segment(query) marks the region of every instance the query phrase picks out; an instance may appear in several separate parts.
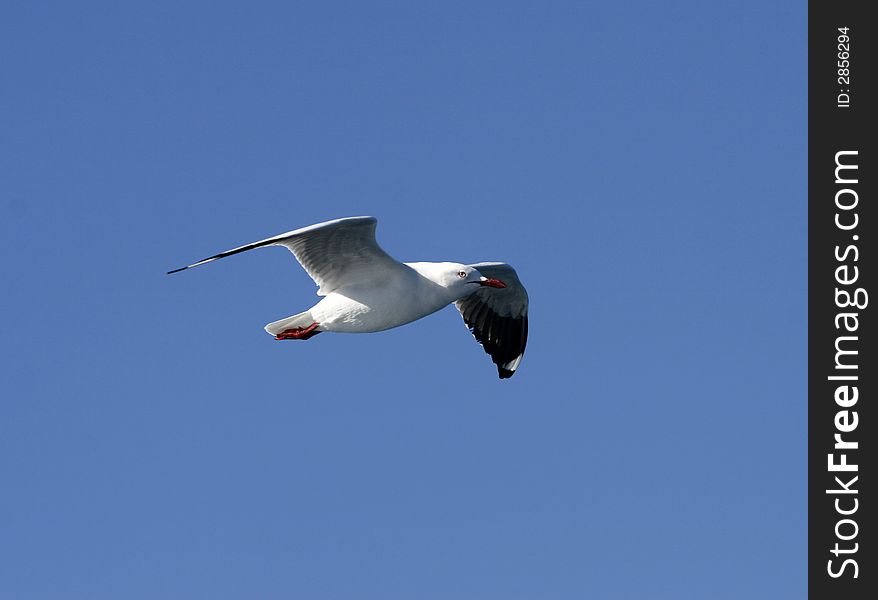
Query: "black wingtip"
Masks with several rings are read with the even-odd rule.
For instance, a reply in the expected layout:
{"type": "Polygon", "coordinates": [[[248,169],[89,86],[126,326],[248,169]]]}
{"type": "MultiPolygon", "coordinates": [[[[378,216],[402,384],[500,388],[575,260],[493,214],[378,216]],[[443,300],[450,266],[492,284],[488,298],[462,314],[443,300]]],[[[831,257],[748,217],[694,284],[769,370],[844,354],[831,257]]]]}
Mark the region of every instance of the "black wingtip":
{"type": "Polygon", "coordinates": [[[188,269],[188,266],[180,268],[173,270],[169,271],[165,274],[173,274],[188,269]]]}
{"type": "Polygon", "coordinates": [[[500,380],[501,379],[506,379],[511,378],[515,371],[508,370],[501,367],[498,367],[498,372],[500,380]]]}

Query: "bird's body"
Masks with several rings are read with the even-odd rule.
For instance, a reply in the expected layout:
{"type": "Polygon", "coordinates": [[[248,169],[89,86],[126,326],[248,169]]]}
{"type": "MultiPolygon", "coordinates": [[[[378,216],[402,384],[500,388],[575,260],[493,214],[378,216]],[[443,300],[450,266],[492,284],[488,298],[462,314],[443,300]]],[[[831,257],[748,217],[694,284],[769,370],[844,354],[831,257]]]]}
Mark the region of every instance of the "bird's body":
{"type": "Polygon", "coordinates": [[[368,333],[390,329],[418,320],[455,302],[470,330],[494,360],[501,378],[511,377],[520,362],[527,340],[527,294],[511,266],[501,263],[480,263],[473,265],[448,262],[423,262],[401,263],[390,257],[378,246],[374,236],[377,220],[371,217],[353,217],[317,224],[227,251],[172,272],[176,272],[250,249],[272,245],[281,245],[288,248],[319,286],[318,294],[325,297],[307,311],[268,324],[264,329],[278,339],[307,339],[321,332],[368,333]]]}
{"type": "MultiPolygon", "coordinates": [[[[319,324],[318,330],[345,333],[368,333],[386,330],[412,322],[437,311],[459,299],[455,293],[429,279],[435,270],[430,268],[436,264],[448,265],[452,263],[401,263],[405,268],[388,271],[384,277],[369,284],[358,283],[342,287],[330,293],[308,311],[319,324]]],[[[468,294],[475,290],[464,289],[468,294]]],[[[458,265],[461,270],[465,265],[458,265]]]]}

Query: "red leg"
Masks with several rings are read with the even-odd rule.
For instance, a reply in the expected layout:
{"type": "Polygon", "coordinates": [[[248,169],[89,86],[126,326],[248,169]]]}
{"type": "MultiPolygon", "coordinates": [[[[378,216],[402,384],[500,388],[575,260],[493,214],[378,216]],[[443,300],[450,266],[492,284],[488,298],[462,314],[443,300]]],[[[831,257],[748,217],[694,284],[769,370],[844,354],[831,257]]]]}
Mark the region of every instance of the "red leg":
{"type": "Polygon", "coordinates": [[[306,340],[322,332],[316,330],[319,324],[315,322],[304,328],[294,328],[285,330],[276,335],[276,340],[297,339],[302,340],[306,340]]]}

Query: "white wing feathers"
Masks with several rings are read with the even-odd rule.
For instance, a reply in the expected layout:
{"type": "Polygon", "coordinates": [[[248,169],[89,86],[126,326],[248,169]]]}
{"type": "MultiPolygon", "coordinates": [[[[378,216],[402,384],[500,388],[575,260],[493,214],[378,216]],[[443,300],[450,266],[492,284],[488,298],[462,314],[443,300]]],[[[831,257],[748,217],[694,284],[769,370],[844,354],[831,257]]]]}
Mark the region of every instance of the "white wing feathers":
{"type": "Polygon", "coordinates": [[[297,260],[319,287],[318,295],[324,296],[341,286],[371,279],[375,273],[391,268],[403,268],[402,264],[391,257],[377,244],[375,237],[377,218],[364,216],[338,219],[305,227],[220,253],[169,273],[174,273],[252,249],[268,246],[284,246],[292,252],[297,260]]]}

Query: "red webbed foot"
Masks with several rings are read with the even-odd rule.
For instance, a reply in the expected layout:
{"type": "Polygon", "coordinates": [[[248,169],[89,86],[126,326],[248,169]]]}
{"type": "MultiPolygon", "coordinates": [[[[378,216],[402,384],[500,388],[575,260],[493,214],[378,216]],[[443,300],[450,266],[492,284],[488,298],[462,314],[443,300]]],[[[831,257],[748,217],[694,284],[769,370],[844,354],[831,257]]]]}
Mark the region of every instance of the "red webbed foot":
{"type": "Polygon", "coordinates": [[[275,340],[284,340],[291,339],[306,340],[322,332],[316,330],[319,324],[315,322],[304,328],[294,328],[285,330],[275,336],[275,340]]]}

